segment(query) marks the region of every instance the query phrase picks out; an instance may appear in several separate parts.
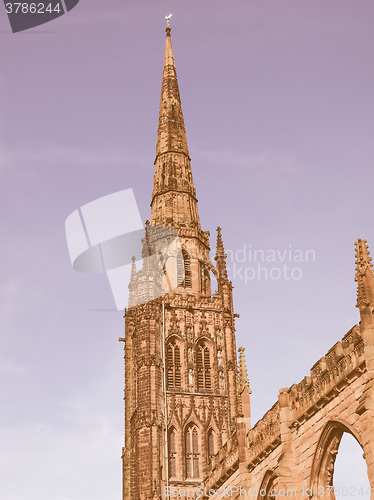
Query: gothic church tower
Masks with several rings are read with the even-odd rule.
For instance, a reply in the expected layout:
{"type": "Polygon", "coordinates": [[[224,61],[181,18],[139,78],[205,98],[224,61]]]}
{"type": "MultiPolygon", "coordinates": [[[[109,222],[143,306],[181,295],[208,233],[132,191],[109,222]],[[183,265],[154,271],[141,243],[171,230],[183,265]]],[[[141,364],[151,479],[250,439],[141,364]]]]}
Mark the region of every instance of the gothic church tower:
{"type": "Polygon", "coordinates": [[[197,203],[172,47],[170,26],[166,30],[166,41],[155,163],[154,184],[151,203],[151,221],[147,225],[147,231],[154,226],[172,227],[179,235],[183,257],[180,265],[184,267],[184,280],[175,290],[143,303],[135,299],[156,286],[145,265],[137,272],[134,262],[130,286],[130,302],[125,314],[125,447],[123,451],[123,500],[165,499],[165,487],[193,488],[200,485],[206,475],[208,462],[233,434],[239,417],[248,416],[249,408],[238,399],[238,374],[236,354],[232,285],[227,276],[226,259],[220,228],[218,228],[215,265],[209,259],[209,232],[201,229],[197,203]],[[213,276],[217,282],[217,291],[210,290],[213,276]]]}

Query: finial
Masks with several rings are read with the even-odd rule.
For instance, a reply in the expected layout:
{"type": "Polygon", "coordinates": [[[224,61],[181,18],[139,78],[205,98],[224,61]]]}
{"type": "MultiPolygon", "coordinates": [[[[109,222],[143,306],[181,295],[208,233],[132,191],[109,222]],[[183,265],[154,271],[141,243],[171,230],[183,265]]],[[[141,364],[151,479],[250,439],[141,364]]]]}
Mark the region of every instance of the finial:
{"type": "Polygon", "coordinates": [[[136,260],[135,256],[132,256],[131,274],[130,282],[131,281],[133,281],[136,275],[137,270],[136,269],[136,260]]]}
{"type": "Polygon", "coordinates": [[[357,302],[356,307],[358,307],[360,311],[361,323],[360,322],[361,331],[374,328],[374,273],[372,261],[366,239],[365,240],[359,238],[355,244],[356,248],[356,271],[355,280],[358,284],[357,289],[357,302]]]}
{"type": "MultiPolygon", "coordinates": [[[[148,255],[145,256],[151,256],[152,254],[151,246],[149,236],[149,229],[150,223],[148,219],[145,223],[145,235],[146,243],[147,247],[148,255]]],[[[143,256],[144,258],[144,255],[143,256]]]]}
{"type": "Polygon", "coordinates": [[[217,226],[217,235],[216,254],[215,259],[217,263],[217,268],[219,273],[219,277],[224,279],[228,279],[226,264],[226,260],[227,256],[225,253],[222,239],[221,228],[217,226]]]}
{"type": "Polygon", "coordinates": [[[361,305],[369,305],[374,306],[373,299],[374,272],[371,258],[366,239],[358,239],[355,244],[356,248],[356,271],[355,280],[358,284],[357,308],[361,305]]]}
{"type": "Polygon", "coordinates": [[[239,367],[238,371],[239,383],[239,392],[242,393],[244,392],[251,393],[250,389],[249,384],[246,366],[245,355],[244,353],[245,351],[244,347],[239,347],[238,352],[239,350],[239,367]]]}
{"type": "Polygon", "coordinates": [[[128,306],[132,308],[135,304],[136,306],[137,298],[137,293],[136,284],[137,282],[136,277],[137,273],[136,266],[136,260],[135,256],[132,257],[131,272],[130,279],[128,284],[129,292],[129,297],[128,306]]]}
{"type": "Polygon", "coordinates": [[[170,29],[170,19],[173,15],[171,12],[169,15],[165,16],[165,18],[167,22],[167,29],[170,29]]]}
{"type": "Polygon", "coordinates": [[[251,392],[247,372],[245,358],[244,349],[245,348],[241,347],[238,349],[239,353],[238,381],[238,416],[243,417],[250,419],[250,396],[251,392]]]}

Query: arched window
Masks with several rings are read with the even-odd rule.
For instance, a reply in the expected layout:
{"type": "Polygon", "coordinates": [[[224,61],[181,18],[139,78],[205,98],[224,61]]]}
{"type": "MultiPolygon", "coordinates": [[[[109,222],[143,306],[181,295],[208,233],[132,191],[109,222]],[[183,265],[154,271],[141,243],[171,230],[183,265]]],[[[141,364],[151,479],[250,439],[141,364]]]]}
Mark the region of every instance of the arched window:
{"type": "Polygon", "coordinates": [[[199,447],[199,438],[198,431],[196,426],[191,426],[186,430],[185,441],[185,452],[186,474],[186,478],[199,478],[199,462],[200,458],[199,447]]]}
{"type": "Polygon", "coordinates": [[[208,433],[208,457],[210,458],[215,455],[214,436],[214,432],[211,428],[208,433]]]}
{"type": "Polygon", "coordinates": [[[168,389],[179,388],[181,387],[181,362],[180,349],[177,343],[175,341],[169,343],[167,347],[167,385],[168,389]]]}
{"type": "Polygon", "coordinates": [[[197,352],[197,371],[198,391],[208,389],[209,391],[212,387],[211,378],[211,372],[210,351],[206,343],[198,345],[197,352]]]}
{"type": "Polygon", "coordinates": [[[177,450],[176,441],[176,433],[175,429],[171,429],[169,432],[168,437],[168,462],[169,474],[169,478],[175,477],[177,476],[176,463],[177,450]]]}

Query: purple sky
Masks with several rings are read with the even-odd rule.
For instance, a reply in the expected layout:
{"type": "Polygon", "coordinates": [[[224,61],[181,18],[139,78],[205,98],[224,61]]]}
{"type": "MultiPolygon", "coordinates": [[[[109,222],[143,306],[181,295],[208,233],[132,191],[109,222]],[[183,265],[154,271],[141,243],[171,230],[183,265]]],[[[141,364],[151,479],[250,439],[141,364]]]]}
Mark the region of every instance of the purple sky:
{"type": "MultiPolygon", "coordinates": [[[[252,392],[252,409],[254,422],[275,402],[280,387],[287,387],[307,376],[312,365],[359,320],[354,279],[354,241],[365,237],[374,250],[373,206],[374,4],[371,0],[253,0],[168,2],[164,1],[82,0],[74,10],[51,23],[20,34],[11,34],[4,7],[0,4],[0,172],[2,228],[0,299],[1,336],[0,343],[1,410],[0,497],[5,500],[113,500],[121,498],[121,447],[123,443],[123,346],[116,340],[124,334],[121,313],[90,311],[115,308],[105,276],[77,274],[70,265],[63,226],[67,216],[81,205],[121,189],[133,188],[144,221],[149,218],[165,36],[165,15],[172,11],[172,37],[202,228],[211,232],[211,248],[215,249],[216,227],[221,226],[226,250],[233,254],[247,248],[265,250],[314,250],[315,262],[285,263],[302,271],[301,279],[264,279],[264,274],[245,283],[244,268],[257,268],[258,262],[236,262],[234,301],[237,314],[237,344],[245,347],[252,392]]],[[[285,265],[279,261],[260,264],[269,270],[285,265]]]]}

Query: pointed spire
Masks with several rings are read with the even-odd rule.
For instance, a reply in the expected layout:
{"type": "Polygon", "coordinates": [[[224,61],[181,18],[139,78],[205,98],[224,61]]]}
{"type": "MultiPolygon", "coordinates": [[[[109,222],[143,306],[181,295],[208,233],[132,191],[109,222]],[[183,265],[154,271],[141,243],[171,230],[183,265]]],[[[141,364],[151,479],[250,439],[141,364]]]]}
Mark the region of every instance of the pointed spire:
{"type": "Polygon", "coordinates": [[[358,239],[356,243],[356,271],[355,280],[358,284],[357,297],[357,308],[368,306],[374,307],[374,274],[372,261],[366,240],[358,239]]]}
{"type": "Polygon", "coordinates": [[[171,39],[171,28],[167,25],[166,32],[166,39],[161,97],[160,103],[158,133],[156,151],[156,160],[161,153],[174,152],[182,153],[189,157],[185,127],[180,96],[174,58],[171,39]]]}
{"type": "Polygon", "coordinates": [[[196,192],[193,181],[185,127],[171,40],[171,29],[169,24],[166,28],[166,41],[158,127],[155,163],[155,172],[151,206],[151,224],[155,226],[163,225],[178,228],[184,227],[201,229],[197,205],[196,192]]]}
{"type": "Polygon", "coordinates": [[[228,277],[227,272],[226,261],[227,255],[225,254],[223,242],[222,240],[221,229],[220,227],[217,227],[217,233],[216,254],[215,259],[219,276],[219,278],[227,279],[228,277]]]}

